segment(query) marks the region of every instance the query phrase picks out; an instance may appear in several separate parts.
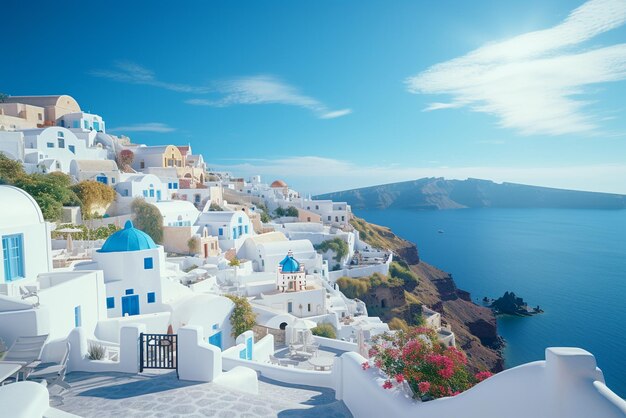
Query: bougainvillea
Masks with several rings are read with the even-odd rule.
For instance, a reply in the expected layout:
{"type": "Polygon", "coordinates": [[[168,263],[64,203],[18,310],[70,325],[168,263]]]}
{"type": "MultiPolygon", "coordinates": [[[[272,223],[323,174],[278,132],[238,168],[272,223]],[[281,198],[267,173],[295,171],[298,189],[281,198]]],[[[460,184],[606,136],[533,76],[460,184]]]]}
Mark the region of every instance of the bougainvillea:
{"type": "MultiPolygon", "coordinates": [[[[454,347],[446,347],[438,342],[436,332],[430,328],[422,327],[416,327],[409,330],[383,334],[374,338],[373,343],[368,353],[374,366],[386,374],[387,378],[382,385],[384,389],[390,389],[396,385],[402,385],[407,384],[416,398],[427,400],[448,396],[454,396],[491,376],[490,372],[482,371],[472,375],[467,366],[467,358],[463,352],[454,347]]],[[[363,370],[369,369],[371,363],[367,362],[362,365],[363,370]]]]}

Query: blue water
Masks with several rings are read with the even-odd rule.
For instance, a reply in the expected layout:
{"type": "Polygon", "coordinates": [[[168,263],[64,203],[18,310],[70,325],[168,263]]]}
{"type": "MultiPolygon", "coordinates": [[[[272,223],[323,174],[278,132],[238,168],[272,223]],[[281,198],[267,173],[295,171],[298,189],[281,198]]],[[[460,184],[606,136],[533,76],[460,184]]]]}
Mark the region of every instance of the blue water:
{"type": "Polygon", "coordinates": [[[574,346],[583,348],[594,354],[610,388],[622,397],[626,397],[626,211],[535,209],[464,209],[442,211],[376,210],[355,210],[356,214],[370,222],[390,227],[398,235],[416,243],[423,260],[451,273],[459,287],[471,292],[473,299],[479,303],[484,296],[499,297],[506,291],[513,291],[532,306],[540,305],[546,313],[531,317],[498,317],[498,332],[506,339],[505,360],[507,367],[544,358],[544,348],[551,346],[574,346]]]}

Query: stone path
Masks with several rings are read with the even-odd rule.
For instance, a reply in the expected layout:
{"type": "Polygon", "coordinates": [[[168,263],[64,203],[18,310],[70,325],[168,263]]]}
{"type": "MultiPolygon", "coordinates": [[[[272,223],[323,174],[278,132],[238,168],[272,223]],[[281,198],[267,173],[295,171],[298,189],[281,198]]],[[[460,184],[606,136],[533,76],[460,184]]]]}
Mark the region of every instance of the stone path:
{"type": "Polygon", "coordinates": [[[131,375],[118,373],[72,373],[67,375],[66,380],[72,385],[72,389],[61,393],[62,398],[55,396],[60,393],[57,387],[51,389],[51,406],[84,417],[218,417],[222,418],[253,417],[295,417],[340,418],[352,416],[343,402],[334,400],[334,391],[322,388],[289,385],[263,378],[259,382],[259,395],[253,395],[227,388],[211,383],[202,383],[181,381],[176,378],[175,372],[162,373],[156,372],[152,374],[131,375]]]}

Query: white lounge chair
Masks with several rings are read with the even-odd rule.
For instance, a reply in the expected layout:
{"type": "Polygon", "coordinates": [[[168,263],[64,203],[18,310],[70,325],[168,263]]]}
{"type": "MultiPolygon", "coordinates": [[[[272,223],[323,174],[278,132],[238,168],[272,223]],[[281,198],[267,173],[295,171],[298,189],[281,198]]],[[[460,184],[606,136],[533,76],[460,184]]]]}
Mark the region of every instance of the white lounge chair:
{"type": "Polygon", "coordinates": [[[19,373],[22,373],[24,381],[32,369],[36,367],[40,362],[41,354],[48,335],[37,336],[19,337],[16,340],[6,353],[2,361],[4,363],[19,364],[22,368],[16,377],[19,378],[19,373]]]}
{"type": "Polygon", "coordinates": [[[29,379],[36,380],[45,381],[48,388],[57,385],[65,389],[69,389],[72,387],[64,380],[65,377],[70,350],[70,343],[66,342],[66,350],[60,362],[61,363],[47,365],[43,364],[31,372],[28,377],[29,379]]]}

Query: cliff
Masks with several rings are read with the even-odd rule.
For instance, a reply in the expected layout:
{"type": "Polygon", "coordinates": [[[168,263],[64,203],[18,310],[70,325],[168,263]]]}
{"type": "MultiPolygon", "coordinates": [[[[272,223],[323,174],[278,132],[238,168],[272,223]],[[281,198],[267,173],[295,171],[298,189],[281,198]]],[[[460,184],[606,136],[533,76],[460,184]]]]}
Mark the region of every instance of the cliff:
{"type": "Polygon", "coordinates": [[[466,208],[563,208],[590,209],[626,209],[626,196],[615,194],[576,191],[509,183],[498,184],[488,180],[472,179],[462,180],[447,180],[443,178],[424,178],[418,180],[374,186],[326,194],[315,197],[321,199],[331,199],[335,201],[345,201],[355,209],[384,209],[388,208],[401,209],[436,210],[466,208]]]}
{"type": "MultiPolygon", "coordinates": [[[[387,228],[369,223],[362,219],[354,217],[351,222],[363,240],[374,246],[391,249],[400,263],[400,269],[406,266],[417,280],[417,286],[409,285],[410,281],[401,281],[395,277],[388,281],[370,280],[370,284],[359,297],[366,303],[370,314],[380,316],[383,320],[392,324],[399,319],[410,325],[416,325],[415,318],[420,316],[422,304],[441,313],[445,321],[452,326],[458,344],[467,354],[470,364],[475,369],[488,369],[495,372],[502,370],[504,363],[500,350],[502,346],[502,339],[498,336],[495,316],[491,309],[473,304],[468,292],[458,289],[451,275],[420,260],[416,245],[399,237],[387,228]]],[[[389,276],[407,276],[407,273],[399,272],[389,276]]]]}

